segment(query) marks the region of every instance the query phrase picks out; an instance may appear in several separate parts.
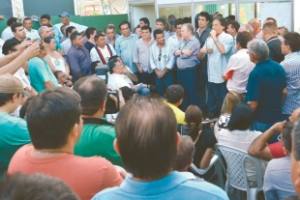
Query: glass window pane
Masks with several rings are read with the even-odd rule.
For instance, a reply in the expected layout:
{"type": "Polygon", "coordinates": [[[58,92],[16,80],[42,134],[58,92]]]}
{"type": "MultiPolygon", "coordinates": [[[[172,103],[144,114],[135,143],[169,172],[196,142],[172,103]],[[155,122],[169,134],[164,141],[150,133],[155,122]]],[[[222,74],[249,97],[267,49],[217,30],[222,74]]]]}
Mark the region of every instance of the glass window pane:
{"type": "Polygon", "coordinates": [[[202,11],[205,11],[211,14],[215,14],[213,13],[217,12],[221,13],[224,16],[226,17],[227,16],[230,14],[235,14],[235,5],[233,4],[228,3],[226,4],[202,4],[199,3],[195,4],[195,13],[198,13],[202,11]]]}
{"type": "Polygon", "coordinates": [[[242,3],[240,4],[239,17],[241,24],[244,24],[249,23],[247,22],[255,17],[255,4],[253,3],[242,3]]]}
{"type": "Polygon", "coordinates": [[[278,26],[284,26],[291,30],[292,26],[292,12],[291,14],[292,8],[292,3],[290,2],[273,2],[275,3],[269,2],[271,3],[257,3],[257,6],[258,18],[264,21],[267,17],[272,17],[276,19],[278,23],[278,26]]]}
{"type": "Polygon", "coordinates": [[[190,17],[191,15],[191,6],[178,6],[174,7],[163,7],[159,8],[159,16],[163,18],[167,19],[169,15],[175,15],[177,19],[178,18],[190,17]]]}

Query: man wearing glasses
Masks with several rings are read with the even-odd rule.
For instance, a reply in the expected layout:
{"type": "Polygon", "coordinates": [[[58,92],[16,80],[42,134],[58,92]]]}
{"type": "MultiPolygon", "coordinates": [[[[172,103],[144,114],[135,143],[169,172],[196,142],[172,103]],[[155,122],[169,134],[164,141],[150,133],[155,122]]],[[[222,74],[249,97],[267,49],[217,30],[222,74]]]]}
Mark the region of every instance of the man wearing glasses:
{"type": "Polygon", "coordinates": [[[137,73],[137,68],[133,61],[133,54],[136,42],[138,39],[138,37],[134,34],[131,33],[130,28],[130,23],[127,21],[123,21],[119,26],[120,30],[122,35],[116,40],[115,47],[117,55],[120,56],[124,63],[124,64],[128,66],[133,73],[137,73]]]}
{"type": "Polygon", "coordinates": [[[173,67],[175,61],[171,46],[167,43],[165,42],[165,38],[164,33],[162,30],[158,29],[154,31],[154,38],[156,42],[151,46],[150,51],[150,65],[156,76],[155,82],[156,88],[157,93],[163,96],[165,91],[167,87],[173,84],[173,77],[171,71],[173,67]]]}

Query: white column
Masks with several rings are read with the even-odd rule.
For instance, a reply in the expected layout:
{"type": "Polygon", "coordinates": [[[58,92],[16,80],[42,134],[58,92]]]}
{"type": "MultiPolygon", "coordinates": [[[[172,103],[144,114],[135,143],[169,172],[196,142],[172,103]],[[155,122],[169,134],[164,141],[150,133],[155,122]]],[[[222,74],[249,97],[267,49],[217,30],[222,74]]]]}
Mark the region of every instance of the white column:
{"type": "Polygon", "coordinates": [[[293,19],[294,23],[294,31],[299,32],[300,34],[300,23],[299,18],[300,20],[300,14],[299,10],[300,6],[300,1],[298,0],[294,0],[293,8],[294,20],[293,19]]]}
{"type": "Polygon", "coordinates": [[[12,12],[14,17],[21,18],[25,17],[24,16],[24,13],[23,0],[11,0],[12,8],[12,12]]]}

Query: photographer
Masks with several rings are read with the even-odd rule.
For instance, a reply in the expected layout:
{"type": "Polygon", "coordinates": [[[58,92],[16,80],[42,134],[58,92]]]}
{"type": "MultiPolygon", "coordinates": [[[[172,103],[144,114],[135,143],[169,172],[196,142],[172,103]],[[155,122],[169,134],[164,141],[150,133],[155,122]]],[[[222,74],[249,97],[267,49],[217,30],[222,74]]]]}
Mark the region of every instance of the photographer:
{"type": "Polygon", "coordinates": [[[116,56],[113,56],[108,63],[109,70],[110,74],[109,73],[107,87],[113,91],[118,90],[124,87],[127,87],[133,90],[139,94],[143,96],[146,96],[150,94],[150,90],[144,84],[140,84],[134,85],[134,82],[137,82],[137,77],[131,72],[129,68],[125,66],[120,57],[116,56]]]}
{"type": "Polygon", "coordinates": [[[108,122],[103,118],[106,110],[106,105],[108,93],[105,82],[97,77],[95,76],[90,76],[79,79],[74,85],[74,90],[81,96],[82,118],[83,116],[84,125],[79,139],[75,147],[75,154],[86,157],[95,156],[101,156],[109,160],[114,164],[122,166],[122,162],[119,156],[114,149],[113,144],[116,136],[114,126],[108,122]]]}

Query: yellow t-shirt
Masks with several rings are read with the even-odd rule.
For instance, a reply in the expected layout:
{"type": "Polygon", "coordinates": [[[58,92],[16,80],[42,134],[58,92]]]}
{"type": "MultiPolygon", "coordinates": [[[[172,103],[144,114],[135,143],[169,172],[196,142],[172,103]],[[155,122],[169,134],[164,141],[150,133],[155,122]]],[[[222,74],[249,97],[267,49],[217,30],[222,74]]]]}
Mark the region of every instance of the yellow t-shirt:
{"type": "Polygon", "coordinates": [[[177,107],[174,105],[165,101],[166,104],[172,109],[174,113],[176,118],[177,124],[181,124],[182,125],[186,124],[185,119],[185,113],[177,107]]]}

